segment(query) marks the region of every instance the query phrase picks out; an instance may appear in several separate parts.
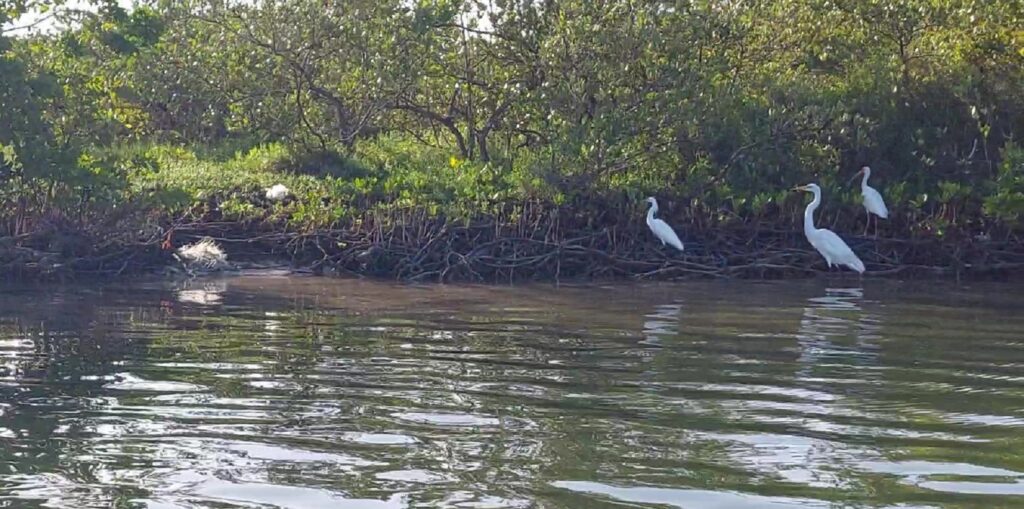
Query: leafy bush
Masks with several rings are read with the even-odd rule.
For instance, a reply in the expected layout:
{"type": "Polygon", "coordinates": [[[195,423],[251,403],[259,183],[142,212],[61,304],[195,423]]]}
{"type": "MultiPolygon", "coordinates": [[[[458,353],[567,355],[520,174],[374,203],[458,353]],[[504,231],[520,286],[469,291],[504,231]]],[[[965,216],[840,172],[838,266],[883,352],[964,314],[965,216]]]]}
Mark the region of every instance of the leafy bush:
{"type": "Polygon", "coordinates": [[[331,225],[364,211],[388,207],[420,207],[439,214],[470,218],[518,201],[537,200],[557,205],[619,204],[621,215],[636,213],[633,205],[649,194],[687,205],[673,210],[703,224],[784,221],[789,224],[802,203],[786,190],[814,180],[824,187],[832,223],[862,219],[856,189],[845,180],[864,163],[876,170],[872,182],[889,200],[895,221],[907,236],[974,228],[991,218],[1020,226],[1020,150],[1009,142],[1024,135],[1024,74],[1019,1],[939,3],[927,0],[727,2],[647,2],[568,0],[557,2],[502,2],[502,9],[481,11],[472,0],[410,3],[405,1],[296,2],[157,2],[128,11],[108,2],[61,33],[0,40],[0,115],[0,146],[7,147],[0,172],[23,179],[2,198],[14,215],[38,213],[50,205],[151,199],[168,213],[215,214],[234,219],[275,221],[303,228],[331,225]],[[293,190],[294,200],[279,204],[261,203],[262,190],[280,181],[293,190]],[[34,204],[17,196],[43,197],[34,204]]]}
{"type": "Polygon", "coordinates": [[[1002,220],[1019,224],[1024,216],[1024,149],[1011,142],[1003,148],[1002,161],[999,167],[993,193],[985,199],[985,212],[1002,220]]]}

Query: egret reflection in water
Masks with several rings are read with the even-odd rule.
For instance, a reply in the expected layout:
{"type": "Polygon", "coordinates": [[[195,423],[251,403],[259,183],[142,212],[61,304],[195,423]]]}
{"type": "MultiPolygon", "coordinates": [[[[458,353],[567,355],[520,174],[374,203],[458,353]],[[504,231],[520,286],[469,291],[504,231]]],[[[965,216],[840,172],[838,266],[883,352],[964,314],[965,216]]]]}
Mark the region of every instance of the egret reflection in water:
{"type": "Polygon", "coordinates": [[[836,364],[859,366],[869,366],[877,363],[879,331],[878,319],[863,309],[864,299],[864,288],[825,288],[825,295],[808,299],[808,305],[804,308],[796,338],[800,348],[798,378],[809,378],[820,369],[827,370],[836,364]]]}
{"type": "Polygon", "coordinates": [[[786,337],[795,339],[798,350],[791,381],[781,376],[770,385],[755,385],[758,397],[736,403],[732,418],[743,424],[759,423],[768,428],[780,425],[797,428],[771,431],[733,432],[710,432],[705,437],[724,448],[736,463],[767,478],[780,478],[789,483],[826,489],[854,490],[856,486],[842,470],[863,458],[880,459],[883,453],[871,445],[832,439],[832,435],[857,434],[857,429],[842,422],[870,416],[859,408],[859,399],[848,395],[845,388],[863,385],[868,375],[857,367],[877,362],[877,351],[873,343],[877,338],[877,325],[864,308],[864,290],[860,288],[824,288],[824,295],[807,298],[796,331],[786,337]]]}
{"type": "Polygon", "coordinates": [[[676,303],[657,305],[652,313],[647,314],[643,323],[643,332],[644,338],[640,343],[655,346],[661,346],[662,342],[662,337],[673,337],[679,334],[679,326],[683,307],[682,303],[676,302],[676,303]]]}

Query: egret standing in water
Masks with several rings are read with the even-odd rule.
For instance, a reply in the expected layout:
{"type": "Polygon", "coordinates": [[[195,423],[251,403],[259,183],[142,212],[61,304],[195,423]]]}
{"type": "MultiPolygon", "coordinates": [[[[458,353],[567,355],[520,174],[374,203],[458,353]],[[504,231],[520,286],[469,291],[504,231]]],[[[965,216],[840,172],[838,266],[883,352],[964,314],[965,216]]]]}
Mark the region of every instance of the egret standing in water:
{"type": "Polygon", "coordinates": [[[663,245],[667,244],[672,246],[681,251],[684,251],[684,246],[675,232],[664,220],[653,217],[658,210],[658,205],[655,197],[648,197],[646,200],[650,205],[646,218],[646,223],[657,238],[661,241],[663,245]]]}
{"type": "Polygon", "coordinates": [[[809,242],[825,259],[830,269],[834,265],[844,265],[861,274],[865,271],[865,266],[852,250],[837,234],[827,229],[817,229],[814,225],[813,215],[821,202],[821,188],[816,184],[812,183],[794,188],[794,190],[812,192],[815,198],[806,208],[804,214],[804,232],[809,242]]]}
{"type": "Polygon", "coordinates": [[[865,226],[864,235],[866,236],[872,215],[876,216],[875,219],[875,235],[877,238],[878,230],[878,218],[888,219],[888,211],[885,203],[880,193],[876,190],[867,184],[872,169],[865,165],[859,172],[850,179],[850,183],[859,176],[864,175],[861,184],[863,205],[867,212],[868,216],[865,226]]]}

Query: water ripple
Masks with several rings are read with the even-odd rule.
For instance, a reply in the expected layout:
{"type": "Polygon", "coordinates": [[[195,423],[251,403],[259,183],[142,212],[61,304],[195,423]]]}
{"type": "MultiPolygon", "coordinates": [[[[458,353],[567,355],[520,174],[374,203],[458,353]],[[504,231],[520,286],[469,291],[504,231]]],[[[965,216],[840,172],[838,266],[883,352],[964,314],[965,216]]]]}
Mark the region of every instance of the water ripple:
{"type": "Polygon", "coordinates": [[[255,507],[478,508],[679,507],[688,508],[921,508],[984,509],[1024,504],[1024,414],[1022,317],[1007,303],[1005,287],[947,293],[905,286],[825,287],[817,283],[499,287],[412,286],[274,275],[191,281],[181,286],[135,283],[125,286],[36,288],[0,295],[0,481],[0,506],[195,508],[255,507]]]}

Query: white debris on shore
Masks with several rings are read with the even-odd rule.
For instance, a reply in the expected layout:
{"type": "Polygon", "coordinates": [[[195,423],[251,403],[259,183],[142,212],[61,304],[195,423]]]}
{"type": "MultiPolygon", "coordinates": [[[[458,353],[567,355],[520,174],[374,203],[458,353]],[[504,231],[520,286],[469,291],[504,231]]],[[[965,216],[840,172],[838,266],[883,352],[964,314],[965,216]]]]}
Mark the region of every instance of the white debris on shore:
{"type": "Polygon", "coordinates": [[[188,268],[200,268],[210,270],[222,269],[228,267],[227,257],[223,250],[211,239],[207,237],[193,244],[181,247],[176,251],[175,256],[188,268]]]}
{"type": "Polygon", "coordinates": [[[288,197],[290,193],[289,189],[282,184],[275,184],[275,185],[266,190],[266,199],[273,201],[281,201],[288,197]]]}

